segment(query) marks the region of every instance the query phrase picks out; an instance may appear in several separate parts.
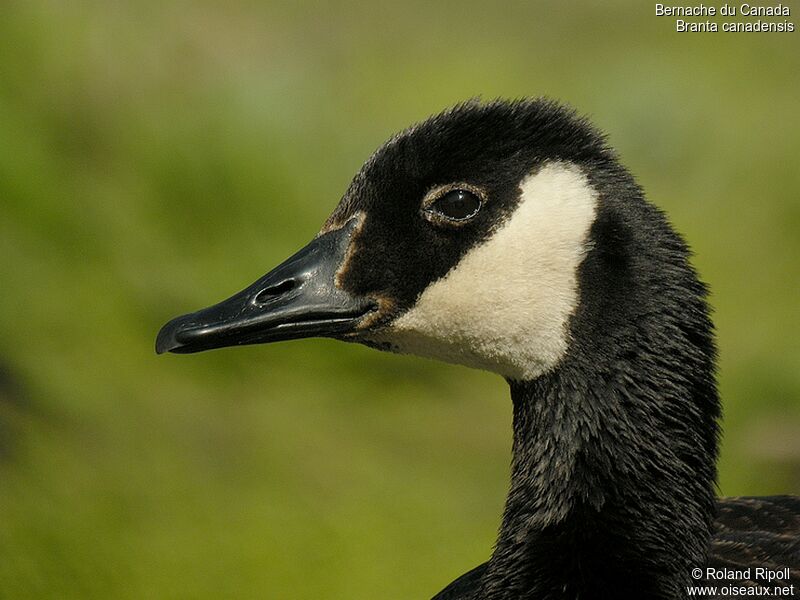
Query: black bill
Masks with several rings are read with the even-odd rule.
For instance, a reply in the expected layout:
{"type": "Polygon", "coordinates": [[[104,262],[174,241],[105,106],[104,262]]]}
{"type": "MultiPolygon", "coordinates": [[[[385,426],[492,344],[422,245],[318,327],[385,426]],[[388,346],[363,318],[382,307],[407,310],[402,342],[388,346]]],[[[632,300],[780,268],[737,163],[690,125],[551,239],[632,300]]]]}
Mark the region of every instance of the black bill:
{"type": "Polygon", "coordinates": [[[334,277],[342,265],[357,221],[353,219],[342,228],[321,235],[301,250],[247,288],[223,302],[202,310],[175,318],[162,327],[156,339],[156,353],[189,353],[229,346],[261,343],[311,337],[339,337],[353,332],[364,317],[378,306],[368,298],[357,298],[337,287],[334,277]]]}

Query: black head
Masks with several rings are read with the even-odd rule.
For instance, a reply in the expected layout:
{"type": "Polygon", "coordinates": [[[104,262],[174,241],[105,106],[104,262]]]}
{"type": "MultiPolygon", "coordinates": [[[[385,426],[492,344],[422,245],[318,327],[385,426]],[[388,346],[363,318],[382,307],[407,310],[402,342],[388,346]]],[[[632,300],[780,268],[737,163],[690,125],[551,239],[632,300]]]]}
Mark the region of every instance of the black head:
{"type": "Polygon", "coordinates": [[[237,295],[213,307],[174,319],[159,332],[157,351],[191,352],[224,346],[257,343],[312,336],[334,337],[494,370],[512,379],[531,378],[552,367],[565,352],[567,341],[566,323],[578,304],[577,270],[586,252],[601,193],[597,173],[624,174],[600,133],[568,108],[547,100],[465,102],[393,137],[367,161],[316,238],[300,252],[237,295]]]}

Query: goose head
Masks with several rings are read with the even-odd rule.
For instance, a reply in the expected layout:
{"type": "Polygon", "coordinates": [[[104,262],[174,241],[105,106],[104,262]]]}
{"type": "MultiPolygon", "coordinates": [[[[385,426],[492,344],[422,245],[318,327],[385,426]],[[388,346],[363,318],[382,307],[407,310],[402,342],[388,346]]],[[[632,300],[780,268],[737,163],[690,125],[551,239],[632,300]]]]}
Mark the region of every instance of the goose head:
{"type": "Polygon", "coordinates": [[[157,352],[189,353],[225,346],[260,343],[314,336],[333,337],[396,352],[409,353],[492,371],[512,380],[530,380],[555,367],[566,353],[570,343],[569,320],[579,305],[578,267],[594,242],[589,235],[602,194],[602,174],[617,171],[617,162],[600,134],[570,110],[546,100],[515,102],[465,103],[394,136],[366,162],[317,236],[307,246],[241,292],[214,306],[171,320],[158,335],[157,352]]]}

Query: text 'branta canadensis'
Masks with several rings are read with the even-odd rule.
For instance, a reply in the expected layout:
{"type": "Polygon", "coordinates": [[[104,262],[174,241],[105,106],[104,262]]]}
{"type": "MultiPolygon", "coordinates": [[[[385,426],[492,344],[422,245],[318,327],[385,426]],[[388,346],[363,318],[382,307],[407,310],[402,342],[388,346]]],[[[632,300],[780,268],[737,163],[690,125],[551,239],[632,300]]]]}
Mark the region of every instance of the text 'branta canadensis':
{"type": "MultiPolygon", "coordinates": [[[[186,353],[227,346],[324,336],[494,371],[508,380],[513,404],[513,457],[511,487],[492,559],[450,584],[436,599],[685,599],[697,568],[789,568],[787,584],[800,590],[800,499],[791,497],[716,499],[714,493],[720,410],[715,381],[715,348],[705,289],[688,260],[689,251],[660,210],[652,206],[597,130],[564,106],[545,100],[462,104],[394,136],[367,161],[313,242],[243,291],[217,305],[170,321],[157,336],[156,351],[186,353]]],[[[754,576],[735,585],[763,585],[754,576]]]]}

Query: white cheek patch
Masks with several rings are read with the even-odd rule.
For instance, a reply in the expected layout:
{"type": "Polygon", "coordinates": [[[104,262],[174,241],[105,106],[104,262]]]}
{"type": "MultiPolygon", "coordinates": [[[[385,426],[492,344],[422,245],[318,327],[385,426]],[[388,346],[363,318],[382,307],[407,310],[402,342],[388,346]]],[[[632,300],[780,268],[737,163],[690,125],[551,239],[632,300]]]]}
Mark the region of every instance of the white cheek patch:
{"type": "Polygon", "coordinates": [[[486,241],[469,251],[448,274],[425,289],[414,306],[386,328],[374,335],[375,341],[388,342],[394,350],[496,372],[510,379],[527,380],[535,378],[556,366],[567,350],[568,340],[567,322],[578,304],[577,270],[585,254],[588,232],[595,217],[597,194],[577,165],[552,162],[522,181],[520,203],[508,220],[486,241]]]}

